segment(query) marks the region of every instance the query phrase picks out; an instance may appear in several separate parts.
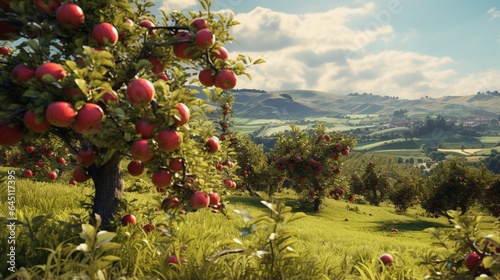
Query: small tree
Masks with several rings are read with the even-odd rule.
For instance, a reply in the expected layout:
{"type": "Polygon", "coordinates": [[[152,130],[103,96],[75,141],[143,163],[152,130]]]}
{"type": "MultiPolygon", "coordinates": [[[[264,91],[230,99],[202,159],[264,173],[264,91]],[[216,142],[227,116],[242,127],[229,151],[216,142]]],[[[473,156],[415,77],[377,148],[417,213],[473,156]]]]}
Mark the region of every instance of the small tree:
{"type": "Polygon", "coordinates": [[[460,209],[460,213],[464,214],[473,206],[477,199],[481,197],[484,190],[488,188],[492,182],[492,178],[491,174],[484,166],[478,169],[467,165],[463,162],[456,159],[448,161],[440,162],[434,170],[433,174],[427,179],[427,186],[422,194],[422,207],[428,212],[435,215],[441,215],[450,218],[446,211],[451,210],[456,210],[460,209]]]}
{"type": "Polygon", "coordinates": [[[0,14],[0,39],[15,43],[15,51],[0,62],[0,145],[6,147],[22,142],[29,143],[37,139],[46,139],[52,135],[59,137],[74,155],[84,153],[95,160],[83,162],[82,166],[95,185],[93,212],[101,215],[104,224],[108,223],[123,194],[123,173],[120,163],[125,157],[133,159],[139,172],[144,165],[149,169],[154,184],[162,191],[173,185],[171,193],[178,196],[187,206],[194,192],[220,188],[222,179],[216,172],[214,163],[225,159],[227,144],[220,144],[211,121],[205,118],[206,104],[188,84],[199,82],[207,96],[216,99],[224,91],[236,86],[236,75],[245,74],[246,65],[261,63],[240,55],[231,60],[222,45],[233,40],[227,30],[238,23],[231,15],[209,12],[211,5],[210,0],[199,0],[206,11],[194,13],[173,12],[157,20],[148,8],[155,3],[135,0],[92,1],[88,0],[59,4],[52,10],[40,10],[30,0],[12,1],[0,14]]]}
{"type": "Polygon", "coordinates": [[[359,194],[362,194],[368,202],[372,205],[378,206],[384,199],[386,199],[389,193],[390,183],[386,175],[376,170],[375,164],[372,162],[366,163],[365,172],[360,176],[355,178],[351,177],[351,184],[353,189],[356,189],[359,194]]]}
{"type": "Polygon", "coordinates": [[[335,177],[340,173],[341,165],[339,159],[343,156],[347,156],[350,152],[350,148],[355,144],[355,140],[340,133],[326,134],[324,125],[317,125],[314,130],[308,132],[301,130],[296,126],[291,126],[290,131],[278,134],[278,139],[272,151],[272,164],[278,172],[276,180],[286,179],[290,187],[299,193],[305,191],[310,198],[314,201],[314,211],[318,211],[321,198],[325,196],[328,188],[335,188],[335,177]]]}

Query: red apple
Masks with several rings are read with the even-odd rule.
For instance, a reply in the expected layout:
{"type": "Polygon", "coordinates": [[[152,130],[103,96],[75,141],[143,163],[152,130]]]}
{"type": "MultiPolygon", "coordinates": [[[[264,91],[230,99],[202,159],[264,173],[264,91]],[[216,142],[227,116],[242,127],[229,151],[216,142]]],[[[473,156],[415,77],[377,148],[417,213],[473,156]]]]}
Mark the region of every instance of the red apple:
{"type": "Polygon", "coordinates": [[[93,29],[92,32],[92,38],[96,41],[99,46],[114,46],[118,42],[118,38],[119,38],[117,29],[111,24],[106,22],[101,22],[103,23],[96,24],[93,29]]]}
{"type": "Polygon", "coordinates": [[[76,87],[68,87],[64,89],[63,93],[64,97],[70,100],[82,100],[86,98],[86,94],[78,88],[76,87]]]}
{"type": "Polygon", "coordinates": [[[113,104],[118,104],[118,98],[117,94],[113,91],[106,91],[101,97],[100,99],[106,104],[108,105],[113,104]]]}
{"type": "Polygon", "coordinates": [[[32,170],[28,169],[25,169],[23,173],[25,177],[30,178],[34,177],[33,176],[33,174],[32,170]]]}
{"type": "Polygon", "coordinates": [[[73,179],[74,180],[70,180],[69,184],[73,185],[73,186],[77,185],[77,181],[73,179]]]}
{"type": "Polygon", "coordinates": [[[212,32],[208,29],[203,29],[196,32],[195,39],[195,43],[198,48],[202,50],[205,50],[211,48],[215,43],[215,38],[212,32]]]}
{"type": "Polygon", "coordinates": [[[219,150],[220,146],[220,142],[218,137],[214,136],[211,137],[211,138],[206,141],[205,145],[208,149],[208,152],[211,153],[215,153],[219,150]]]}
{"type": "Polygon", "coordinates": [[[69,127],[74,120],[77,114],[73,107],[70,103],[59,101],[55,101],[50,104],[47,108],[45,114],[46,120],[52,125],[58,127],[69,127]]]}
{"type": "Polygon", "coordinates": [[[224,60],[228,59],[229,55],[227,49],[224,47],[219,47],[218,49],[217,47],[217,52],[214,57],[217,59],[221,59],[224,60]]]}
{"type": "Polygon", "coordinates": [[[208,207],[210,200],[210,199],[207,193],[200,191],[196,191],[192,196],[190,200],[190,204],[193,208],[197,209],[204,208],[208,207]]]}
{"type": "Polygon", "coordinates": [[[101,130],[101,123],[103,116],[104,118],[104,113],[102,109],[99,105],[92,103],[86,103],[79,109],[77,114],[75,118],[75,122],[72,127],[75,132],[85,135],[90,135],[99,133],[101,130]]]}
{"type": "Polygon", "coordinates": [[[181,137],[179,133],[177,131],[169,129],[168,129],[158,132],[156,138],[155,138],[158,144],[158,149],[165,152],[171,152],[177,149],[180,145],[181,141],[181,137]]]}
{"type": "Polygon", "coordinates": [[[31,146],[27,146],[26,148],[25,146],[25,152],[28,153],[33,153],[35,151],[35,147],[31,146]]]}
{"type": "Polygon", "coordinates": [[[230,188],[232,188],[233,184],[233,181],[230,179],[227,178],[223,180],[224,185],[225,185],[230,188]]]}
{"type": "Polygon", "coordinates": [[[173,255],[172,255],[167,258],[167,264],[173,264],[178,265],[186,262],[186,260],[184,258],[180,258],[180,260],[177,256],[173,255]]]}
{"type": "Polygon", "coordinates": [[[216,193],[211,192],[211,193],[208,194],[209,198],[209,204],[210,206],[217,205],[220,203],[220,196],[216,193]]]}
{"type": "Polygon", "coordinates": [[[79,150],[77,154],[77,163],[80,165],[87,167],[93,164],[94,164],[95,161],[97,156],[96,155],[94,151],[90,149],[81,149],[83,150],[79,150]]]}
{"type": "Polygon", "coordinates": [[[43,115],[38,115],[34,112],[30,110],[28,110],[25,114],[23,119],[24,123],[24,124],[31,132],[36,133],[43,133],[47,132],[50,128],[51,126],[50,124],[43,115]]]}
{"type": "Polygon", "coordinates": [[[148,233],[154,230],[155,228],[155,226],[153,224],[149,223],[148,223],[143,226],[143,230],[147,233],[148,233]]]}
{"type": "Polygon", "coordinates": [[[150,55],[148,58],[148,60],[152,63],[152,67],[151,72],[157,76],[165,72],[166,66],[166,65],[161,62],[157,57],[150,55]]]}
{"type": "Polygon", "coordinates": [[[126,226],[130,224],[133,225],[137,224],[136,223],[136,219],[134,215],[130,214],[127,214],[122,217],[122,225],[126,226]]]}
{"type": "Polygon", "coordinates": [[[341,143],[337,143],[335,144],[335,148],[337,151],[341,151],[343,146],[342,145],[341,143]]]}
{"type": "Polygon", "coordinates": [[[173,47],[174,53],[177,57],[181,59],[188,60],[194,55],[195,51],[191,48],[190,47],[190,41],[192,41],[192,38],[190,33],[186,32],[180,32],[176,33],[175,38],[178,40],[186,41],[187,42],[178,43],[174,44],[173,47]]]}
{"type": "Polygon", "coordinates": [[[162,208],[166,211],[170,210],[171,209],[175,209],[179,207],[180,203],[179,199],[175,197],[168,197],[170,198],[165,198],[162,202],[162,208]]]}
{"type": "Polygon", "coordinates": [[[479,255],[475,252],[474,252],[467,255],[464,261],[464,265],[470,270],[474,269],[476,266],[478,262],[480,262],[481,259],[479,255]]]}
{"type": "Polygon", "coordinates": [[[170,170],[174,172],[180,172],[184,170],[184,162],[183,158],[175,158],[171,160],[169,166],[170,170]]]}
{"type": "Polygon", "coordinates": [[[154,137],[154,134],[156,126],[155,123],[151,122],[150,121],[145,119],[140,119],[142,120],[138,120],[135,124],[135,128],[138,133],[140,133],[143,139],[149,139],[154,137]]]}
{"type": "Polygon", "coordinates": [[[344,190],[340,188],[338,188],[334,191],[340,196],[344,194],[344,190]]]}
{"type": "Polygon", "coordinates": [[[217,74],[215,78],[215,86],[220,88],[224,90],[228,90],[232,89],[236,86],[237,82],[237,78],[233,71],[229,70],[225,69],[227,70],[223,70],[218,73],[217,74]]]}
{"type": "Polygon", "coordinates": [[[190,110],[185,104],[181,103],[179,103],[175,108],[177,109],[178,115],[176,114],[174,117],[174,122],[177,126],[181,126],[185,124],[189,121],[190,117],[190,110]]]}
{"type": "Polygon", "coordinates": [[[60,5],[60,1],[58,0],[33,0],[33,3],[36,9],[44,13],[51,14],[55,13],[56,11],[60,5]]]}
{"type": "Polygon", "coordinates": [[[57,162],[62,165],[64,165],[66,162],[65,158],[64,158],[60,157],[62,158],[57,158],[57,162]]]}
{"type": "Polygon", "coordinates": [[[19,125],[10,124],[6,121],[0,121],[0,146],[8,147],[17,144],[23,138],[24,134],[22,129],[19,125]]]}
{"type": "Polygon", "coordinates": [[[46,164],[44,162],[40,161],[39,161],[35,164],[40,168],[41,168],[46,164]]]}
{"type": "Polygon", "coordinates": [[[210,87],[215,85],[215,74],[213,70],[211,69],[205,69],[201,71],[200,70],[198,77],[199,80],[202,85],[206,87],[210,87]]]}
{"type": "Polygon", "coordinates": [[[160,169],[153,173],[152,178],[152,182],[156,187],[163,188],[167,187],[171,184],[172,180],[172,174],[166,169],[160,169]]]}
{"type": "Polygon", "coordinates": [[[73,171],[72,176],[75,181],[81,183],[87,181],[90,177],[86,170],[81,166],[76,166],[73,171]]]}
{"type": "Polygon", "coordinates": [[[192,26],[195,32],[203,29],[207,29],[208,27],[208,22],[203,18],[195,18],[190,24],[191,28],[192,26]]]}
{"type": "Polygon", "coordinates": [[[149,28],[155,27],[155,24],[152,22],[148,20],[143,20],[140,22],[140,26],[146,28],[148,28],[148,34],[154,36],[156,35],[156,32],[153,28],[152,30],[149,28]]]}
{"type": "Polygon", "coordinates": [[[71,3],[61,5],[56,12],[56,17],[59,24],[62,28],[72,30],[77,29],[82,26],[85,20],[85,16],[83,11],[78,5],[71,3]]]}
{"type": "Polygon", "coordinates": [[[47,178],[50,180],[56,180],[57,178],[57,173],[53,171],[47,173],[47,178]]]}
{"type": "Polygon", "coordinates": [[[348,146],[346,149],[342,150],[342,152],[341,152],[343,156],[347,156],[349,153],[350,151],[348,146]]]}
{"type": "Polygon", "coordinates": [[[66,77],[67,74],[63,67],[59,64],[52,62],[47,62],[38,67],[35,73],[36,78],[43,84],[47,84],[47,81],[59,81],[66,77]]]}
{"type": "Polygon", "coordinates": [[[168,75],[164,73],[162,73],[158,75],[157,78],[165,81],[168,81],[169,79],[168,75]]]}
{"type": "Polygon", "coordinates": [[[7,46],[1,46],[0,49],[0,55],[4,55],[7,56],[13,53],[13,52],[12,48],[11,48],[7,46]]]}
{"type": "Polygon", "coordinates": [[[144,165],[141,161],[137,160],[133,160],[128,164],[127,169],[131,176],[140,176],[144,171],[144,165]]]}
{"type": "Polygon", "coordinates": [[[380,256],[380,260],[384,263],[382,264],[388,265],[392,263],[393,261],[393,257],[389,254],[385,253],[387,254],[383,254],[380,256]]]}
{"type": "Polygon", "coordinates": [[[144,139],[136,141],[132,144],[130,152],[132,156],[135,160],[139,160],[143,162],[146,162],[152,159],[155,155],[152,151],[150,151],[148,140],[144,139]]]}
{"type": "Polygon", "coordinates": [[[36,71],[35,69],[30,67],[23,64],[19,64],[12,70],[11,74],[11,78],[14,83],[18,83],[19,84],[24,83],[30,80],[35,77],[35,73],[36,71]]]}
{"type": "Polygon", "coordinates": [[[155,94],[155,90],[153,84],[148,80],[141,78],[134,80],[129,83],[127,89],[127,98],[132,105],[139,106],[147,106],[153,99],[155,94]]]}
{"type": "Polygon", "coordinates": [[[223,165],[220,163],[219,162],[216,166],[216,169],[220,171],[224,170],[223,169],[223,165]]]}

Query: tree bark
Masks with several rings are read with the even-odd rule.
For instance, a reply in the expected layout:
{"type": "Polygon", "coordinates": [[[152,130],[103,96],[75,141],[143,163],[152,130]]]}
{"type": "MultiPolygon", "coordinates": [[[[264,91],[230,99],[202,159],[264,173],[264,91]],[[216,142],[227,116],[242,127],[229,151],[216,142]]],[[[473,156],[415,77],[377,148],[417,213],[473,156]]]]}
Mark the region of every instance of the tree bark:
{"type": "Polygon", "coordinates": [[[314,212],[318,212],[319,210],[319,206],[321,202],[320,198],[315,198],[313,202],[314,204],[314,212]]]}
{"type": "Polygon", "coordinates": [[[102,220],[102,226],[107,227],[112,219],[113,215],[117,212],[118,204],[122,197],[124,188],[123,172],[120,164],[121,158],[117,152],[111,159],[101,166],[92,165],[89,169],[89,174],[91,175],[95,188],[95,196],[94,198],[92,215],[99,214],[102,220]]]}

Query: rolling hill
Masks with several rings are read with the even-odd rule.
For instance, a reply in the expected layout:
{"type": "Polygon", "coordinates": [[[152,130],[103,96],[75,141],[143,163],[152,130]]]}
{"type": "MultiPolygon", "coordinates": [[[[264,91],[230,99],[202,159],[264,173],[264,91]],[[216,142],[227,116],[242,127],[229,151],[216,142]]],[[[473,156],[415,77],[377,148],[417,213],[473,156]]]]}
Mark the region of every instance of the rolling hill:
{"type": "Polygon", "coordinates": [[[477,116],[489,118],[497,118],[500,113],[500,97],[489,95],[451,96],[436,98],[428,98],[411,100],[407,99],[399,99],[392,97],[365,94],[355,95],[343,95],[325,92],[306,90],[293,90],[269,92],[243,89],[233,91],[235,98],[234,108],[240,118],[286,119],[295,119],[309,117],[316,117],[351,114],[361,114],[392,115],[395,110],[406,109],[408,116],[417,118],[437,114],[456,117],[465,117],[477,116]]]}

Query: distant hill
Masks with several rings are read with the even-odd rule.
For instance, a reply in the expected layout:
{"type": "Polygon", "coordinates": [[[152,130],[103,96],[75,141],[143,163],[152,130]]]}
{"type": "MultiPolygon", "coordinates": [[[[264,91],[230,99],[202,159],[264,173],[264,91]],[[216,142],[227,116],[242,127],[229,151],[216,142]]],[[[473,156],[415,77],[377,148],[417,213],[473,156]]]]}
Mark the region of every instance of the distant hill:
{"type": "Polygon", "coordinates": [[[240,118],[288,119],[353,114],[380,114],[392,116],[394,111],[406,108],[408,117],[424,117],[428,115],[440,114],[445,116],[464,117],[477,116],[491,118],[497,118],[500,113],[500,97],[491,95],[451,96],[436,98],[427,98],[412,100],[391,97],[366,94],[352,95],[343,95],[325,92],[306,90],[292,90],[267,92],[256,90],[246,90],[242,89],[233,91],[235,98],[234,108],[240,118]]]}

